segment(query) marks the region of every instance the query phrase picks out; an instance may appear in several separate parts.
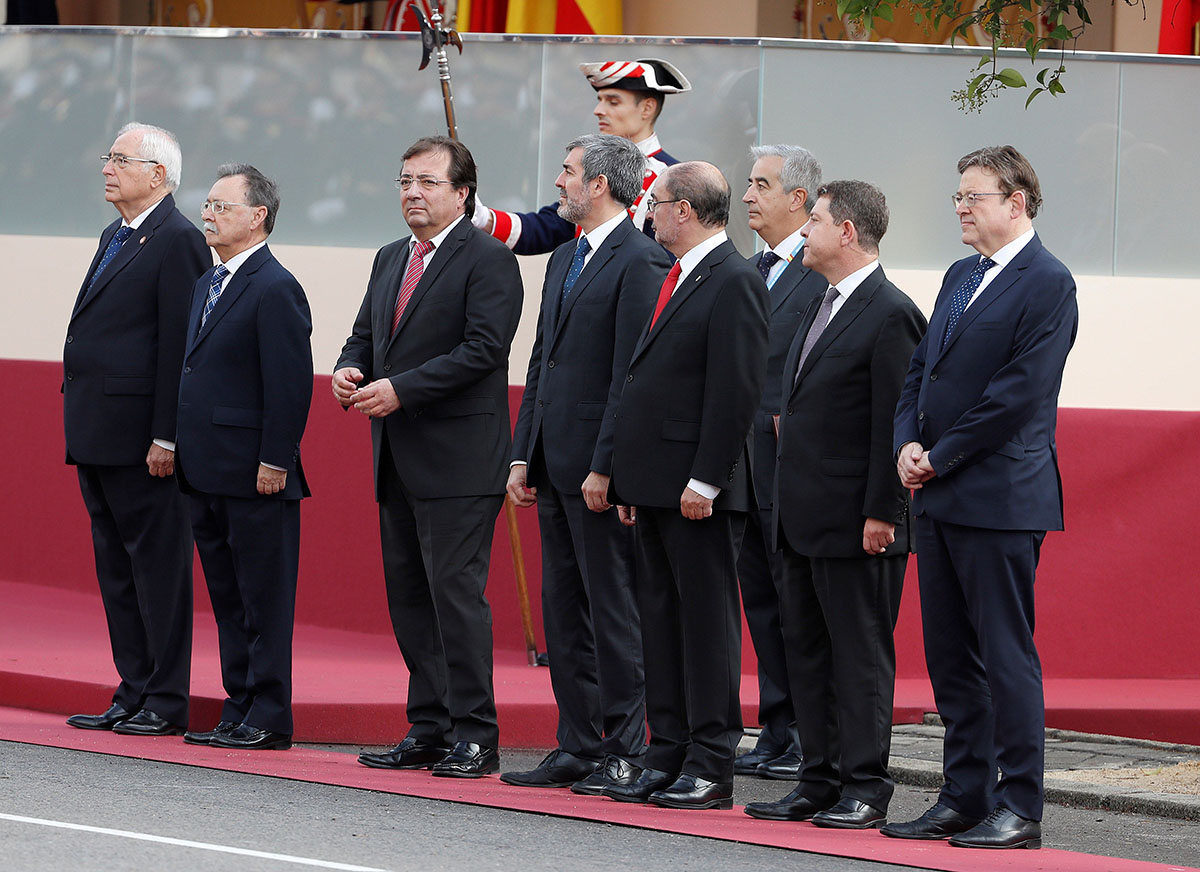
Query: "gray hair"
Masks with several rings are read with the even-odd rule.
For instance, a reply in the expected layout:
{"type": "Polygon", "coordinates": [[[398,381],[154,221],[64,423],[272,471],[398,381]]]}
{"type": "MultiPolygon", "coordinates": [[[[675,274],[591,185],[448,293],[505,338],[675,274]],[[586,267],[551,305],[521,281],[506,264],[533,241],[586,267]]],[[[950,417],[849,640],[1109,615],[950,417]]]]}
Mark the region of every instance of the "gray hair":
{"type": "Polygon", "coordinates": [[[779,157],[783,159],[779,174],[781,184],[787,194],[803,187],[807,194],[805,210],[811,213],[816,201],[816,191],[821,181],[822,168],[814,155],[804,147],[787,144],[753,146],[750,151],[752,159],[756,161],[765,157],[779,157]]]}
{"type": "Polygon", "coordinates": [[[641,193],[647,161],[638,146],[625,137],[605,134],[585,134],[574,139],[564,147],[567,153],[577,148],[584,149],[582,160],[584,182],[589,182],[602,175],[606,178],[611,196],[628,209],[641,193]]]}
{"type": "Polygon", "coordinates": [[[888,228],[889,212],[883,192],[876,186],[868,182],[853,180],[839,180],[820,185],[816,196],[829,198],[829,209],[833,221],[839,224],[846,220],[851,221],[856,229],[861,247],[867,252],[877,253],[879,243],[888,228]]]}
{"type": "Polygon", "coordinates": [[[141,132],[142,136],[140,148],[142,157],[156,162],[164,167],[168,192],[174,192],[180,184],[182,159],[180,147],[177,138],[169,130],[142,123],[132,122],[123,126],[118,132],[118,137],[130,132],[141,132]]]}
{"type": "Polygon", "coordinates": [[[1036,217],[1043,202],[1038,177],[1029,160],[1011,145],[981,148],[966,155],[959,160],[957,168],[960,175],[972,166],[989,171],[997,176],[999,185],[1003,193],[1009,196],[1019,190],[1024,191],[1026,195],[1026,215],[1031,219],[1036,217]]]}
{"type": "Polygon", "coordinates": [[[226,163],[217,169],[217,179],[233,176],[240,176],[244,178],[247,190],[247,205],[253,207],[266,206],[267,214],[262,227],[268,236],[273,230],[280,203],[280,199],[276,183],[268,178],[252,165],[244,163],[226,163]]]}

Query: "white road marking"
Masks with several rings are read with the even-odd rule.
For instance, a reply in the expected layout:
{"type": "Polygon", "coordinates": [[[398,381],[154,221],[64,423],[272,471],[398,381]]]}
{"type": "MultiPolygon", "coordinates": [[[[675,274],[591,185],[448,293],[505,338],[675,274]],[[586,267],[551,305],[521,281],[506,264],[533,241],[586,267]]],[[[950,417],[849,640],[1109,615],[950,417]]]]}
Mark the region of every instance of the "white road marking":
{"type": "Polygon", "coordinates": [[[113,836],[169,845],[258,858],[348,872],[388,872],[382,869],[320,860],[213,844],[114,829],[0,813],[0,820],[113,836]]]}

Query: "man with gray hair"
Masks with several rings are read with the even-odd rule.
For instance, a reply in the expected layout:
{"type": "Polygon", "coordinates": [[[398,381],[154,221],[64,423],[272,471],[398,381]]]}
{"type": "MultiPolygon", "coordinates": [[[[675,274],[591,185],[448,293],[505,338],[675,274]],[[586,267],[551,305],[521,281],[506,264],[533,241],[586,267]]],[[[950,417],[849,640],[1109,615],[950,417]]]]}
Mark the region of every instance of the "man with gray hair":
{"type": "Polygon", "coordinates": [[[179,734],[188,723],[192,619],[192,542],[186,506],[173,480],[177,401],[191,286],[212,262],[200,231],[177,210],[172,194],[180,183],[181,151],[171,132],[136,122],[121,128],[108,153],[102,156],[105,197],[121,215],[104,230],[70,316],[64,349],[63,397],[67,463],[76,465],[83,499],[90,516],[98,582],[105,609],[114,663],[120,680],[109,709],[100,715],[77,714],[67,720],[71,726],[137,735],[179,734]]]}
{"type": "Polygon", "coordinates": [[[633,587],[633,538],[607,501],[616,410],[632,350],[650,315],[656,294],[672,263],[664,250],[635,228],[626,211],[641,192],[645,159],[635,143],[615,135],[589,134],[569,142],[558,179],[560,216],[581,228],[579,239],[559,246],[547,267],[536,336],[517,423],[507,491],[515,506],[537,506],[543,553],[543,612],[552,683],[559,709],[557,748],[532,771],[504,773],[500,780],[519,786],[571,787],[577,793],[597,795],[607,786],[628,784],[636,777],[645,746],[644,681],[638,613],[633,587]]]}
{"type": "Polygon", "coordinates": [[[746,620],[756,653],[759,684],[759,722],[762,727],[755,748],[735,759],[735,774],[792,780],[798,777],[802,756],[794,718],[779,611],[779,589],[782,584],[782,557],[772,548],[771,511],[776,449],[775,417],[780,412],[780,376],[786,355],[808,302],[828,286],[824,276],[802,263],[803,229],[815,200],[822,169],[813,154],[801,146],[782,144],[752,147],[753,165],[742,200],[747,206],[749,225],[767,245],[763,251],[749,259],[763,277],[769,292],[769,354],[764,392],[750,436],[754,449],[754,481],[758,511],[750,511],[738,561],[738,575],[746,620]]]}
{"type": "Polygon", "coordinates": [[[796,718],[804,754],[799,786],[780,801],[747,804],[746,814],[772,820],[811,820],[817,826],[860,829],[881,825],[895,785],[888,771],[895,668],[893,634],[910,546],[907,491],[894,479],[890,421],[912,352],[927,326],[917,306],[887,279],[878,261],[878,245],[889,224],[886,200],[878,187],[862,181],[835,181],[818,188],[818,200],[805,227],[804,263],[828,279],[827,292],[809,302],[785,362],[772,531],[784,564],[781,616],[796,718]]]}
{"type": "Polygon", "coordinates": [[[287,749],[292,735],[292,638],[300,540],[300,499],[310,495],[300,458],[300,441],[306,425],[313,385],[310,310],[301,285],[274,257],[266,242],[274,226],[280,202],[275,183],[250,164],[224,164],[202,208],[205,237],[220,261],[194,285],[177,413],[179,486],[189,495],[192,526],[216,620],[225,698],[218,724],[211,730],[185,733],[185,742],[246,750],[287,749]]]}

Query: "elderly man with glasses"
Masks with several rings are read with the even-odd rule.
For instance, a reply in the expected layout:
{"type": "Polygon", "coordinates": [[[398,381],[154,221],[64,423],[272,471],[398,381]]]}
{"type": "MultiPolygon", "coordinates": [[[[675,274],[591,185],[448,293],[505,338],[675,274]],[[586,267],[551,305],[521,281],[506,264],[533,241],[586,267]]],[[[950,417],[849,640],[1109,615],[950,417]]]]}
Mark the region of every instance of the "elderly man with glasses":
{"type": "Polygon", "coordinates": [[[136,735],[181,734],[188,721],[192,598],[192,540],[185,504],[173,479],[177,397],[184,348],[188,303],[193,284],[212,262],[201,232],[176,209],[172,193],[180,183],[181,153],[174,135],[160,128],[134,123],[122,127],[108,154],[102,155],[105,197],[121,216],[105,229],[82,284],[68,324],[64,350],[64,416],[67,463],[76,465],[83,498],[91,519],[97,575],[108,624],[114,663],[120,679],[108,710],[98,715],[80,714],[67,719],[71,726],[136,735]]]}

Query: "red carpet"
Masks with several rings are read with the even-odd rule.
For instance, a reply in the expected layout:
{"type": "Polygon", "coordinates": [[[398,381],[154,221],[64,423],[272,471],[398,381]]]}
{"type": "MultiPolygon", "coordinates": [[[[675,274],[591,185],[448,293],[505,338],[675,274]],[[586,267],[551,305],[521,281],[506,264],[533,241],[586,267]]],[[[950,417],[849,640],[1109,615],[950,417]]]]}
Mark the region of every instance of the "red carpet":
{"type": "Polygon", "coordinates": [[[178,737],[147,739],[71,729],[58,716],[0,707],[0,740],[10,741],[325,784],[648,829],[821,854],[955,872],[992,872],[996,870],[1059,870],[1063,872],[1153,872],[1185,868],[1054,850],[983,852],[952,848],[945,844],[888,839],[875,832],[828,831],[800,823],[765,822],[746,817],[739,806],[730,811],[689,812],[618,803],[602,798],[579,797],[565,790],[513,788],[501,784],[495,776],[478,780],[438,779],[425,772],[391,772],[362,768],[351,754],[298,748],[285,752],[236,752],[186,745],[178,737]]]}

